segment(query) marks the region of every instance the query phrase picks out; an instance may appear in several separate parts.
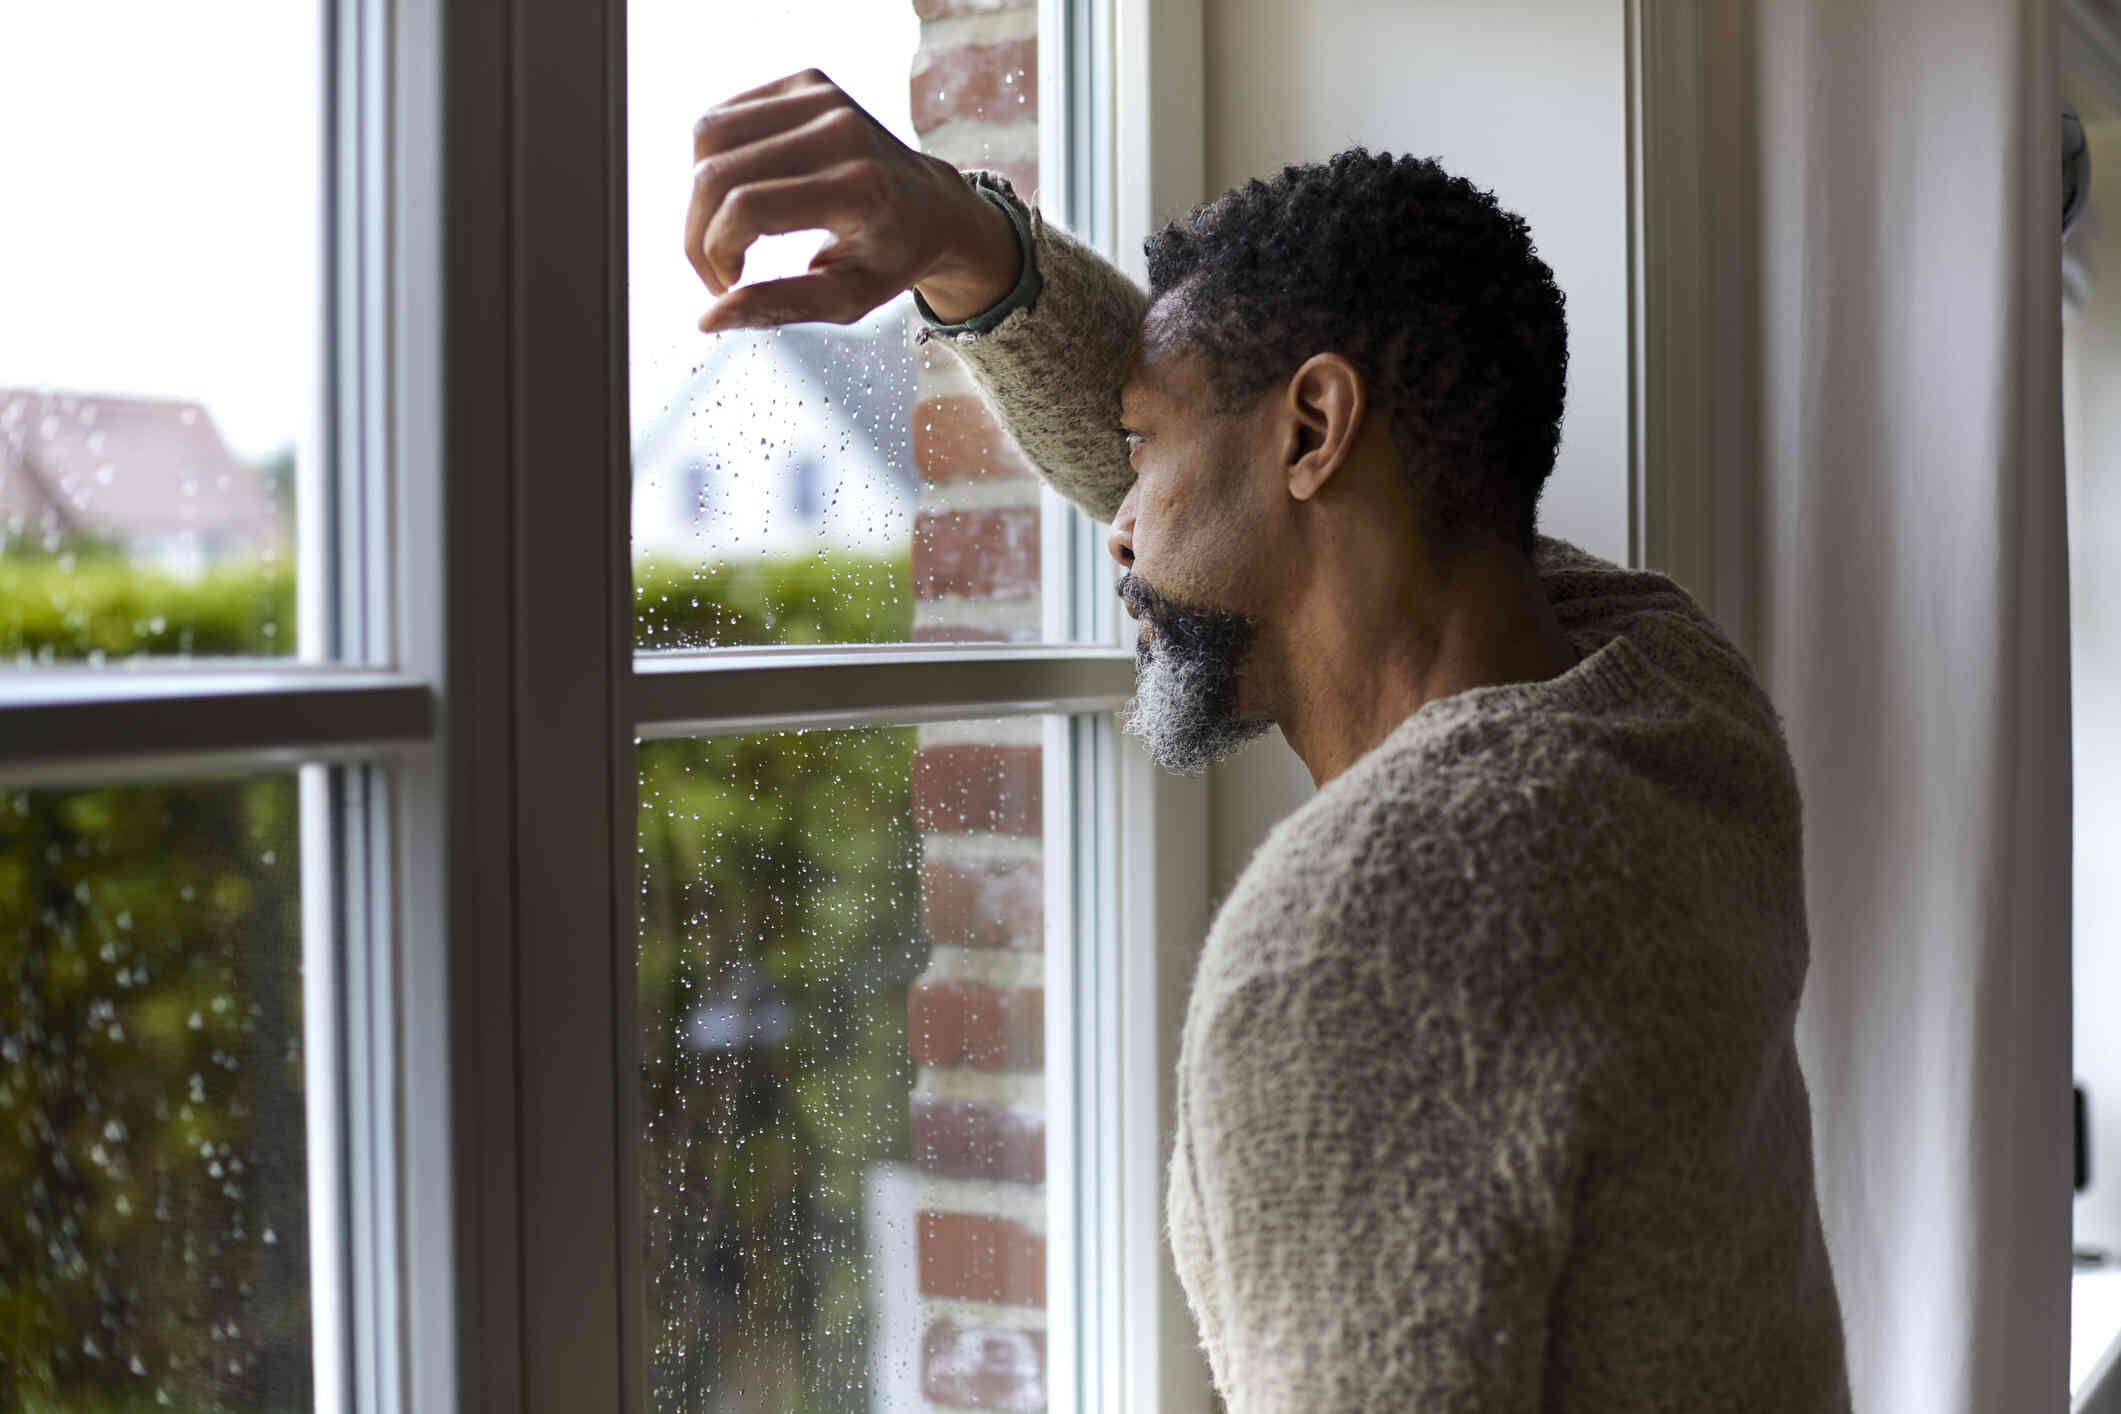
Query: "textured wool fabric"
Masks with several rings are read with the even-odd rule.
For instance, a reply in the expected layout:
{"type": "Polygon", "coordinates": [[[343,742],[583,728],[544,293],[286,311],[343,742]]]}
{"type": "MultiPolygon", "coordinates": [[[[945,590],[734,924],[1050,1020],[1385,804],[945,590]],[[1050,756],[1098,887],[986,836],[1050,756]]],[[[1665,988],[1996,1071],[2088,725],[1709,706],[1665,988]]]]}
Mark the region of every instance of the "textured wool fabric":
{"type": "MultiPolygon", "coordinates": [[[[1581,662],[1553,679],[1475,688],[1427,703],[1271,831],[1215,915],[1189,998],[1178,1075],[1178,1133],[1166,1191],[1170,1242],[1218,1387],[1237,1414],[1338,1414],[1342,1411],[1847,1411],[1842,1322],[1815,1195],[1809,1103],[1792,1029],[1808,961],[1797,786],[1777,716],[1742,657],[1677,585],[1540,536],[1534,564],[1581,662]]],[[[1042,294],[985,333],[951,336],[985,396],[1042,472],[1069,498],[1109,520],[1132,476],[1113,422],[1144,294],[1064,231],[1035,224],[1042,294]]]]}
{"type": "Polygon", "coordinates": [[[1005,176],[981,168],[980,184],[1014,202],[1032,232],[1032,251],[1043,281],[1038,297],[984,332],[917,321],[913,338],[917,345],[939,340],[953,348],[971,372],[982,399],[1034,465],[1062,494],[1104,524],[1112,521],[1134,477],[1119,427],[1119,394],[1148,303],[1145,293],[1120,271],[1066,231],[1046,223],[1037,208],[1024,205],[1005,176]]]}

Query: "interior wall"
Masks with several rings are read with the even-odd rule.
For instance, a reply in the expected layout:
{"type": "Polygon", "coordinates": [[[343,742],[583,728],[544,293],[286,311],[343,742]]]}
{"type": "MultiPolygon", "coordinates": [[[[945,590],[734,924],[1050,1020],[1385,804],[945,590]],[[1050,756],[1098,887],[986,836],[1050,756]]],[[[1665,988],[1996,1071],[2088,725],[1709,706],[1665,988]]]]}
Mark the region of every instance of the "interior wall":
{"type": "MultiPolygon", "coordinates": [[[[1293,162],[1319,160],[1357,142],[1375,152],[1429,156],[1495,194],[1502,206],[1524,216],[1568,303],[1570,362],[1561,448],[1541,505],[1541,529],[1620,563],[1628,554],[1628,461],[1625,47],[1622,4],[1560,0],[1433,0],[1416,6],[1385,0],[1222,0],[1205,6],[1206,189],[1213,194],[1293,162]]],[[[1312,793],[1311,777],[1276,731],[1212,772],[1211,863],[1214,899],[1220,901],[1267,830],[1312,793]]]]}

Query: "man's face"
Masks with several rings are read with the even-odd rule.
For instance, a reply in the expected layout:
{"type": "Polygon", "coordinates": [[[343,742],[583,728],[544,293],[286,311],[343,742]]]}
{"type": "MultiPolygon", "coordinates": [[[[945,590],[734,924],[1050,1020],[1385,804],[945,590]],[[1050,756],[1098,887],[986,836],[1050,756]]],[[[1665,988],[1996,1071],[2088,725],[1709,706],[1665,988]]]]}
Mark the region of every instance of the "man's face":
{"type": "Polygon", "coordinates": [[[1182,774],[1196,774],[1233,753],[1274,725],[1241,689],[1264,621],[1255,610],[1272,601],[1275,586],[1261,559],[1264,470],[1252,465],[1248,418],[1216,416],[1198,363],[1179,352],[1138,359],[1122,393],[1122,425],[1127,429],[1135,480],[1116,516],[1107,548],[1124,570],[1117,589],[1137,623],[1138,686],[1120,725],[1143,740],[1156,762],[1182,774]]]}

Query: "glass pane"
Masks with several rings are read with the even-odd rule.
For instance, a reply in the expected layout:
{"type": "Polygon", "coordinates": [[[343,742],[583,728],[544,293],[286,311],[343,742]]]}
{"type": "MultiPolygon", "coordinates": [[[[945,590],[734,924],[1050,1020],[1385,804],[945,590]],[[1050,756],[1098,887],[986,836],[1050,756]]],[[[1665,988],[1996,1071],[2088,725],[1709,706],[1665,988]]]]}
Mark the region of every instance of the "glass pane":
{"type": "Polygon", "coordinates": [[[1041,721],[1031,718],[913,728],[818,731],[643,744],[639,752],[642,918],[638,969],[646,1132],[641,1153],[654,1411],[858,1411],[949,1407],[1038,1411],[1045,1407],[1046,1252],[1041,721]]]}
{"type": "MultiPolygon", "coordinates": [[[[955,356],[939,343],[912,347],[912,296],[903,294],[853,327],[819,323],[704,336],[695,322],[714,300],[684,257],[682,238],[691,182],[691,124],[718,101],[815,65],[904,143],[959,164],[1002,170],[1029,200],[1038,181],[1037,6],[981,6],[974,20],[916,0],[803,0],[763,7],[699,5],[695,0],[628,0],[628,82],[634,561],[640,648],[909,641],[1035,641],[1041,637],[1040,481],[982,408],[955,356]]],[[[747,254],[744,280],[800,275],[825,236],[814,231],[764,237],[747,254]]]]}
{"type": "Polygon", "coordinates": [[[9,8],[6,43],[14,61],[0,90],[0,129],[26,138],[8,145],[7,178],[17,214],[0,225],[0,268],[10,275],[0,358],[0,662],[20,664],[167,655],[284,655],[296,652],[295,503],[316,481],[324,89],[320,6],[284,0],[227,0],[211,5],[147,5],[134,0],[74,0],[9,8]]]}
{"type": "Polygon", "coordinates": [[[0,791],[0,1303],[8,1335],[0,1347],[0,1408],[40,1411],[292,1411],[311,1407],[311,1343],[297,789],[291,776],[217,783],[0,791]]]}

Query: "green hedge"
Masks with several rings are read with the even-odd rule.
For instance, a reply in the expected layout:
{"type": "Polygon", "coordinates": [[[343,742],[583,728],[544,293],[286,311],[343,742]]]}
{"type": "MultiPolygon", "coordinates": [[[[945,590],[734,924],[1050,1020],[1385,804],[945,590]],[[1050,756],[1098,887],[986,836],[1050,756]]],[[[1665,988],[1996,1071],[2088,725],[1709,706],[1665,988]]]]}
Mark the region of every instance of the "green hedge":
{"type": "MultiPolygon", "coordinates": [[[[0,660],[36,663],[173,655],[202,657],[291,655],[297,652],[294,574],[274,564],[253,562],[218,567],[195,580],[139,568],[110,553],[44,556],[0,555],[0,660]]],[[[910,553],[883,556],[840,553],[697,566],[669,560],[643,560],[635,570],[636,645],[644,649],[907,641],[911,637],[914,601],[910,591],[910,553]]]]}
{"type": "Polygon", "coordinates": [[[288,655],[297,651],[293,573],[275,564],[252,562],[218,567],[195,581],[139,568],[112,554],[20,555],[0,555],[0,660],[44,662],[152,655],[288,655]]]}
{"type": "MultiPolygon", "coordinates": [[[[0,793],[0,1409],[85,1414],[151,1409],[290,1410],[310,1407],[296,791],[286,775],[238,781],[0,793]]],[[[866,1409],[868,1323],[860,1214],[863,1173],[878,1160],[907,1158],[906,986],[926,960],[918,923],[918,839],[910,823],[911,728],[767,735],[644,744],[640,760],[642,1152],[654,1408],[695,1410],[738,1381],[782,1410],[866,1409]],[[689,1018],[738,976],[770,986],[788,1024],[770,1044],[702,1050],[683,1043],[689,1018]]],[[[259,565],[186,583],[98,559],[0,559],[0,650],[33,662],[185,651],[198,655],[284,653],[294,648],[292,576],[259,565]]],[[[906,555],[640,567],[635,588],[643,647],[905,640],[912,626],[906,555]]]]}
{"type": "Polygon", "coordinates": [[[700,648],[766,644],[817,644],[909,641],[913,627],[910,552],[887,556],[825,554],[702,566],[665,560],[640,561],[635,568],[636,646],[645,649],[700,648]]]}

